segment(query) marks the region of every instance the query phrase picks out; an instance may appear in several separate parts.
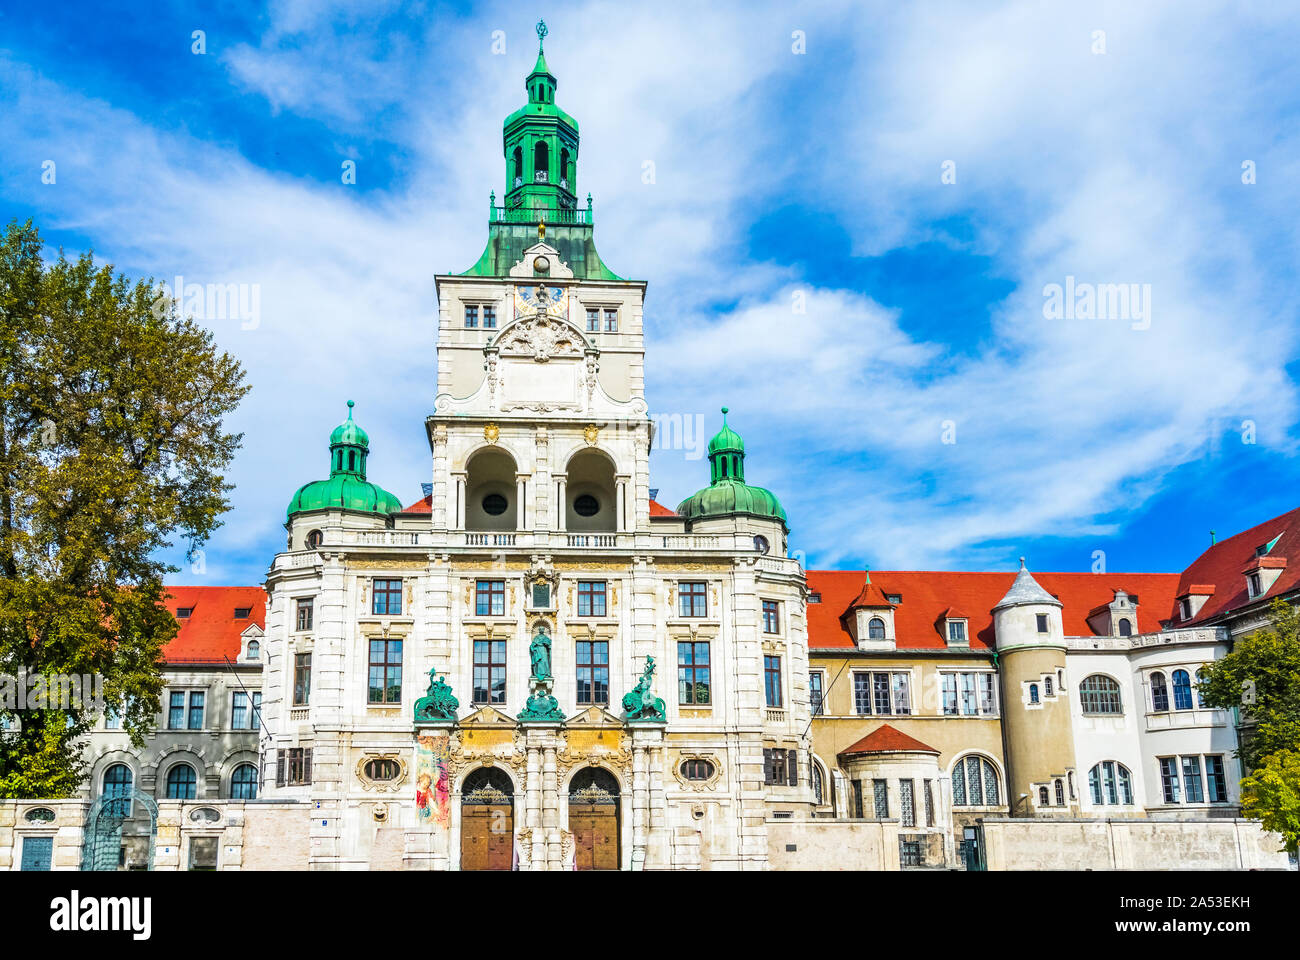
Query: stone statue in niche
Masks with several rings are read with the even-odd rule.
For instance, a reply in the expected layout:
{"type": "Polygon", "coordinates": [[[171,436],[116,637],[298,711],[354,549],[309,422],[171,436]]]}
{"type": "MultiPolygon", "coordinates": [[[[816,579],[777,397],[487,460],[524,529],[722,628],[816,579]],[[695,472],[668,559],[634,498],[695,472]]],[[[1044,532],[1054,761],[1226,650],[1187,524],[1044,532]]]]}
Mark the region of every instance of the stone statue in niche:
{"type": "Polygon", "coordinates": [[[539,680],[546,680],[552,678],[551,667],[551,640],[544,624],[538,624],[529,648],[532,667],[532,678],[539,680]]]}

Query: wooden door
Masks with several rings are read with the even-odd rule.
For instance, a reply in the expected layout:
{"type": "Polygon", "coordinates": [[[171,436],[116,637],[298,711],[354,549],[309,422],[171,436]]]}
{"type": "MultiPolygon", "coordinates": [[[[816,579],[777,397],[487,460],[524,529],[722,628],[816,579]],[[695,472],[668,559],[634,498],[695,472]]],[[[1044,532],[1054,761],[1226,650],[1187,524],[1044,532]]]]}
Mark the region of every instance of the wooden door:
{"type": "Polygon", "coordinates": [[[511,870],[513,863],[513,829],[512,808],[511,804],[466,804],[462,807],[461,870],[511,870]]]}
{"type": "Polygon", "coordinates": [[[569,828],[574,837],[576,869],[581,870],[619,870],[618,804],[607,803],[589,804],[571,802],[569,808],[569,828]]]}

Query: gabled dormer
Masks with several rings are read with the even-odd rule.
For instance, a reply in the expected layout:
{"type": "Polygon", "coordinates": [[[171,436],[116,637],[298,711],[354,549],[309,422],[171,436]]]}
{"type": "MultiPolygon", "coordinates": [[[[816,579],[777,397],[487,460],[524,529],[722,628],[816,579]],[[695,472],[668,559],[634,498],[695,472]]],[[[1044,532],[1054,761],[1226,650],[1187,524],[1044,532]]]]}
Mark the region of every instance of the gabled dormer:
{"type": "Polygon", "coordinates": [[[1243,568],[1242,572],[1246,579],[1247,595],[1251,601],[1266,595],[1286,567],[1287,561],[1285,557],[1273,556],[1266,553],[1258,554],[1243,568]]]}
{"type": "Polygon", "coordinates": [[[1088,613],[1088,623],[1095,635],[1102,636],[1129,637],[1138,634],[1137,608],[1139,599],[1136,594],[1131,594],[1121,589],[1113,590],[1112,602],[1096,607],[1088,613]]]}
{"type": "Polygon", "coordinates": [[[1176,599],[1177,605],[1176,622],[1186,622],[1195,618],[1205,603],[1215,592],[1215,585],[1207,584],[1191,584],[1187,591],[1179,595],[1176,599]]]}
{"type": "Polygon", "coordinates": [[[970,644],[969,617],[952,606],[944,610],[935,621],[935,625],[948,648],[968,648],[970,644]]]}
{"type": "Polygon", "coordinates": [[[891,603],[880,588],[871,582],[869,571],[867,571],[864,585],[858,596],[852,601],[841,616],[841,622],[853,638],[858,649],[867,651],[880,650],[895,650],[896,638],[894,613],[895,605],[891,603]]]}

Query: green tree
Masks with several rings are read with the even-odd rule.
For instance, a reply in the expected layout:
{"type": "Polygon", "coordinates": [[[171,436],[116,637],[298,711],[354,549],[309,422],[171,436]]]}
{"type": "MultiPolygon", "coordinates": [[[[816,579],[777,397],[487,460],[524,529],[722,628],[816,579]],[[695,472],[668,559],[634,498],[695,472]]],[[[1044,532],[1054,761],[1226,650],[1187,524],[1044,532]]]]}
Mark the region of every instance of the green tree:
{"type": "MultiPolygon", "coordinates": [[[[248,391],[239,362],[215,348],[211,332],[175,313],[174,303],[159,300],[148,282],[130,283],[110,266],[95,267],[91,255],[45,263],[39,234],[31,222],[10,224],[0,239],[0,673],[102,675],[105,700],[121,714],[124,728],[139,747],[160,706],[162,649],[179,628],[164,605],[163,576],[176,570],[156,558],[179,537],[192,554],[219,525],[231,488],[223,476],[242,438],[224,431],[222,420],[248,391]]],[[[85,775],[79,745],[96,716],[90,709],[0,711],[11,729],[0,733],[0,797],[56,797],[74,794],[85,775]]]]}
{"type": "Polygon", "coordinates": [[[1214,707],[1239,709],[1243,727],[1237,754],[1246,770],[1254,770],[1269,755],[1282,751],[1300,750],[1300,614],[1294,606],[1276,599],[1270,610],[1271,625],[1235,642],[1231,653],[1200,670],[1199,690],[1207,704],[1214,707]],[[1253,693],[1253,702],[1245,702],[1253,693]]]}
{"type": "Polygon", "coordinates": [[[1262,758],[1258,767],[1242,781],[1242,808],[1244,815],[1261,821],[1262,826],[1281,835],[1287,852],[1295,855],[1300,847],[1300,750],[1282,750],[1262,758]]]}

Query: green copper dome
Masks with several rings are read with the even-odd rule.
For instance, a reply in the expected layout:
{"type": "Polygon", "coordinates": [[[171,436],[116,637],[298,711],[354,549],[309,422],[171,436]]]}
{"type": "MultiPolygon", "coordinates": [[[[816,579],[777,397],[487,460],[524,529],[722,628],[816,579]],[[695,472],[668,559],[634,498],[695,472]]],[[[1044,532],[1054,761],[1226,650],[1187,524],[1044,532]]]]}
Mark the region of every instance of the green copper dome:
{"type": "Polygon", "coordinates": [[[384,515],[401,511],[402,505],[397,497],[377,485],[366,480],[366,462],[369,452],[368,434],[352,420],[353,401],[348,401],[348,419],[334,429],[330,438],[331,466],[329,478],[306,483],[295,492],[286,511],[286,520],[301,512],[330,509],[340,509],[384,515]]]}
{"type": "Polygon", "coordinates": [[[724,423],[722,428],[709,444],[709,457],[711,469],[711,483],[681,503],[676,510],[679,515],[691,520],[740,514],[777,519],[786,524],[787,516],[777,497],[765,488],[746,484],[744,480],[744,445],[742,439],[724,420],[729,409],[723,407],[724,423]]]}

